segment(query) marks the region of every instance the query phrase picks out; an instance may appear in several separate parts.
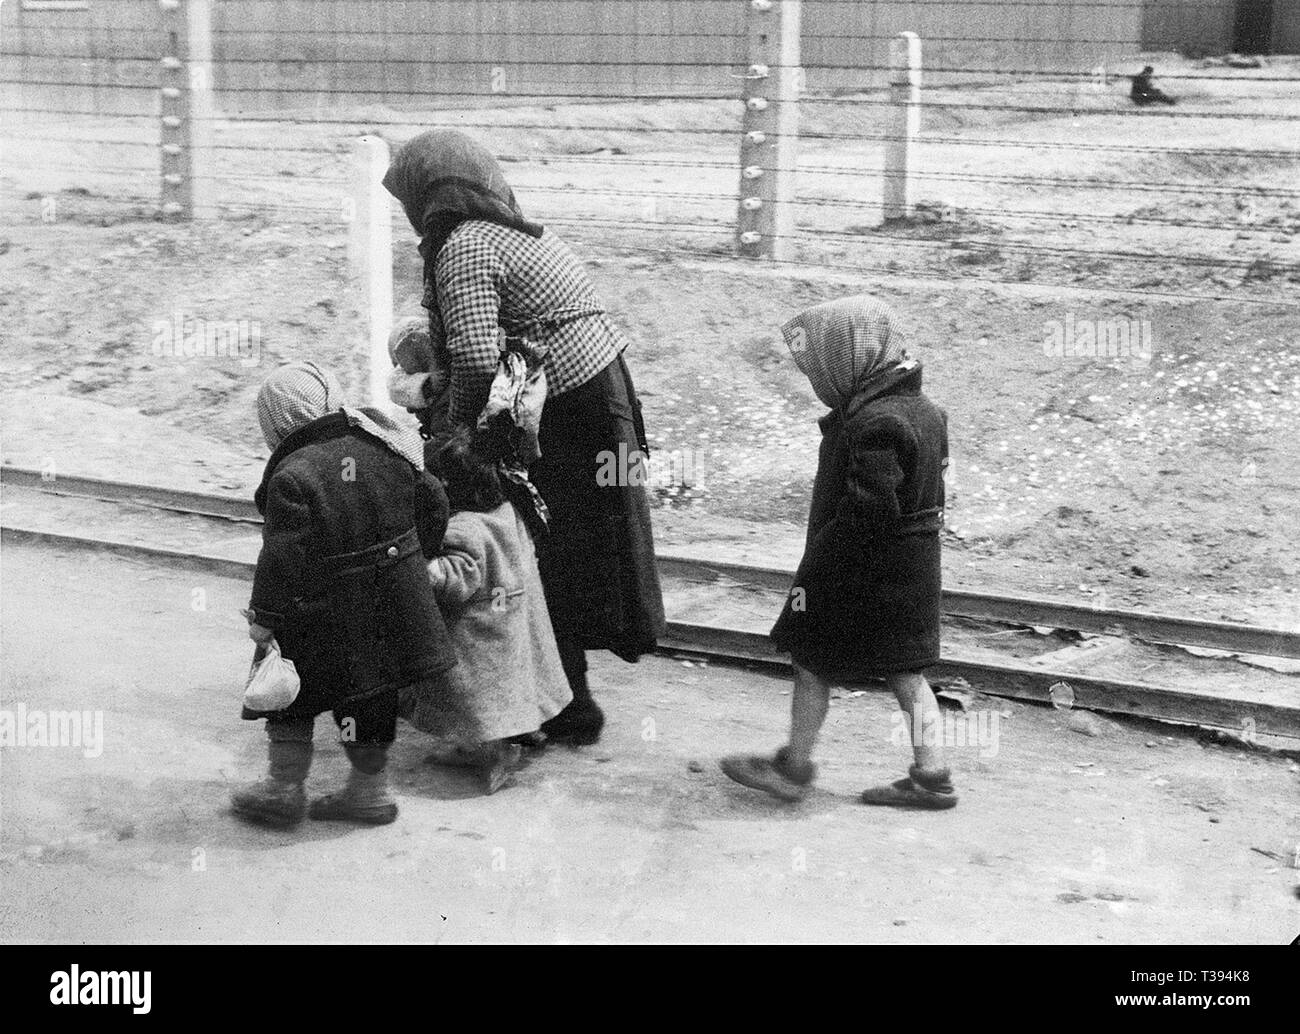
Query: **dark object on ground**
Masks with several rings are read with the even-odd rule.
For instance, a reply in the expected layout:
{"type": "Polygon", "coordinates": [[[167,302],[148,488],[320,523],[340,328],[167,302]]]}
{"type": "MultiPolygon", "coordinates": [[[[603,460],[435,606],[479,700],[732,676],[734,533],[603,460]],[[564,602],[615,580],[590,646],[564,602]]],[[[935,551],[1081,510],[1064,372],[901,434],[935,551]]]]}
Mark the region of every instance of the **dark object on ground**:
{"type": "Polygon", "coordinates": [[[1131,77],[1130,99],[1137,105],[1142,106],[1158,103],[1172,105],[1176,103],[1175,99],[1168,95],[1152,84],[1152,78],[1154,74],[1153,66],[1148,65],[1139,73],[1131,77]]]}

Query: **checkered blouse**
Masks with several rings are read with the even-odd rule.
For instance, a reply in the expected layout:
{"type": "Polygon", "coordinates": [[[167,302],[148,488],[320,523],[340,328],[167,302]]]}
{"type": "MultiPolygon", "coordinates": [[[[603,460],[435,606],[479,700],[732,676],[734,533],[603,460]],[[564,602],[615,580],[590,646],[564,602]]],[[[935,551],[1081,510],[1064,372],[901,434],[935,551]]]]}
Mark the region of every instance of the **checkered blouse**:
{"type": "Polygon", "coordinates": [[[438,254],[433,284],[426,284],[425,305],[441,319],[451,363],[451,420],[473,425],[485,403],[498,361],[498,325],[512,335],[525,336],[548,348],[545,367],[550,395],[559,395],[590,380],[618,356],[629,344],[598,301],[585,270],[568,246],[548,230],[539,239],[483,220],[467,220],[454,230],[438,254]]]}

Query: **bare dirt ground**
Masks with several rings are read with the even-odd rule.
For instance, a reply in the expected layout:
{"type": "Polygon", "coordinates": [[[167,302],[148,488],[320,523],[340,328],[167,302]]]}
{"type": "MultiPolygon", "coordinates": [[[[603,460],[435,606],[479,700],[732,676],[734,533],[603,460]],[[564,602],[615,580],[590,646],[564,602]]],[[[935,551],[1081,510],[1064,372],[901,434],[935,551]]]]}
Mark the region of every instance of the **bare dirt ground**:
{"type": "MultiPolygon", "coordinates": [[[[1108,726],[1098,738],[1074,733],[1061,712],[980,698],[973,713],[998,714],[997,735],[953,750],[962,802],[953,812],[925,815],[867,810],[853,801],[862,786],[898,777],[909,755],[896,739],[892,704],[877,693],[844,694],[834,702],[822,747],[819,791],[800,807],[786,807],[729,784],[715,766],[719,754],[778,743],[789,702],[784,682],[764,674],[655,658],[633,667],[601,655],[593,682],[611,717],[606,736],[595,749],[547,751],[496,796],[482,799],[469,779],[423,763],[428,741],[406,727],[391,764],[402,812],[393,827],[364,831],[314,824],[286,834],[245,826],[226,811],[231,785],[260,774],[265,752],[260,724],[237,720],[238,687],[250,653],[237,610],[246,599],[247,583],[106,556],[6,543],[0,565],[4,663],[0,684],[6,708],[103,710],[103,753],[91,758],[75,747],[14,747],[0,751],[0,928],[6,941],[689,942],[713,941],[1286,943],[1300,927],[1291,855],[1300,838],[1294,762],[1205,746],[1160,730],[1108,726]],[[206,610],[194,610],[195,589],[206,593],[206,610]]],[[[346,765],[326,717],[318,724],[312,793],[336,785],[346,765]]]]}
{"type": "MultiPolygon", "coordinates": [[[[663,490],[659,527],[665,543],[722,540],[782,559],[797,556],[815,456],[817,404],[780,346],[774,327],[804,306],[845,292],[875,291],[900,309],[927,370],[928,391],[950,411],[954,454],[947,559],[950,582],[1300,627],[1300,552],[1290,526],[1300,488],[1300,354],[1296,353],[1297,155],[1286,143],[1300,108],[1284,58],[1256,72],[1161,58],[1158,67],[1181,98],[1175,113],[1133,114],[1121,80],[929,89],[924,119],[919,192],[929,216],[899,226],[878,223],[881,108],[878,95],[808,101],[802,119],[799,256],[809,264],[759,265],[726,257],[735,196],[734,106],[726,102],[500,107],[469,111],[315,113],[320,123],[253,114],[218,126],[214,185],[224,221],[179,227],[151,221],[156,174],[148,118],[10,125],[3,184],[0,274],[13,288],[0,299],[4,460],[88,473],[248,492],[264,457],[249,408],[259,380],[276,361],[308,355],[332,363],[358,388],[365,361],[350,313],[342,207],[349,140],[371,127],[398,141],[426,124],[465,125],[503,154],[524,204],[580,244],[608,305],[625,327],[654,445],[696,478],[691,491],[663,490]],[[157,327],[188,317],[256,325],[259,361],[154,355],[157,327]],[[1068,320],[1148,324],[1150,361],[1044,355],[1051,324],[1068,320]],[[1069,116],[1012,110],[1070,106],[1069,116]]],[[[398,303],[413,299],[420,275],[408,228],[395,216],[398,303]]]]}

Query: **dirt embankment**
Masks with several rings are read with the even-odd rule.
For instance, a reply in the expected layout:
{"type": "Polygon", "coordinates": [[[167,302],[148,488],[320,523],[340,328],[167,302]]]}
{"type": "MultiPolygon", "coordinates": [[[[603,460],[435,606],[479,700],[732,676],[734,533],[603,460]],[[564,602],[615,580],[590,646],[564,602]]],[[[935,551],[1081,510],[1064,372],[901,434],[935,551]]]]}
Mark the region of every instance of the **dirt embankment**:
{"type": "MultiPolygon", "coordinates": [[[[1253,73],[1161,59],[1157,69],[1181,98],[1176,117],[1133,115],[1119,83],[1028,83],[928,89],[919,159],[919,215],[905,224],[878,223],[880,106],[867,97],[810,100],[805,106],[799,187],[802,265],[749,264],[728,257],[736,181],[727,102],[354,113],[355,123],[238,121],[218,124],[220,223],[158,225],[135,197],[156,187],[148,147],[123,145],[114,165],[102,155],[130,126],[43,126],[41,147],[6,176],[0,249],[3,336],[4,458],[87,473],[250,491],[264,453],[249,413],[258,382],[273,363],[306,355],[331,364],[356,389],[365,364],[349,301],[340,195],[346,188],[348,140],[369,127],[401,140],[423,124],[462,125],[511,158],[508,171],[528,209],[575,241],[633,345],[630,357],[659,459],[660,536],[666,541],[724,539],[762,543],[777,556],[797,552],[815,458],[818,406],[781,347],[775,328],[799,308],[838,294],[871,290],[898,308],[926,367],[926,388],[950,413],[953,447],[947,551],[949,581],[1300,627],[1300,552],[1289,524],[1300,490],[1300,318],[1292,296],[1300,216],[1293,178],[1296,156],[1278,133],[1300,109],[1282,65],[1253,73]],[[246,352],[206,358],[172,354],[173,329],[189,320],[231,330],[246,352]],[[1033,113],[1034,107],[1070,107],[1074,114],[1033,113]]],[[[395,218],[398,301],[416,294],[419,271],[408,227],[395,218]]]]}

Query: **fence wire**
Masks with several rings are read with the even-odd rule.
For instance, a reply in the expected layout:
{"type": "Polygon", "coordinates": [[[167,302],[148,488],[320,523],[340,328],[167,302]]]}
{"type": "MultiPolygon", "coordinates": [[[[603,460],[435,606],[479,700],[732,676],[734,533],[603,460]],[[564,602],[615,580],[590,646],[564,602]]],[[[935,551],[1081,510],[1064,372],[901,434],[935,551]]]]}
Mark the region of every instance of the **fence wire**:
{"type": "MultiPolygon", "coordinates": [[[[907,5],[804,0],[793,263],[887,277],[1071,285],[1087,274],[1109,289],[1129,291],[1145,270],[1161,269],[1163,281],[1142,293],[1292,305],[1300,277],[1300,136],[1300,61],[1272,57],[1251,67],[1142,51],[1143,3],[915,0],[907,5]],[[892,102],[885,80],[889,39],[913,23],[923,38],[924,72],[913,186],[916,216],[883,222],[881,189],[892,102]],[[1151,62],[1177,104],[1138,108],[1128,99],[1129,76],[1151,62]]],[[[342,0],[256,5],[231,0],[213,5],[213,114],[205,117],[208,144],[194,177],[209,188],[220,218],[344,228],[351,142],[363,133],[383,136],[393,147],[426,126],[456,127],[478,136],[499,156],[529,214],[595,243],[707,259],[729,254],[739,198],[741,91],[747,65],[741,0],[683,4],[484,0],[467,4],[344,4],[342,0]]],[[[80,23],[8,6],[0,50],[0,126],[4,179],[20,196],[88,188],[107,202],[147,208],[158,205],[160,59],[168,46],[156,2],[99,0],[80,23]]],[[[393,208],[398,240],[409,228],[393,208]]]]}

